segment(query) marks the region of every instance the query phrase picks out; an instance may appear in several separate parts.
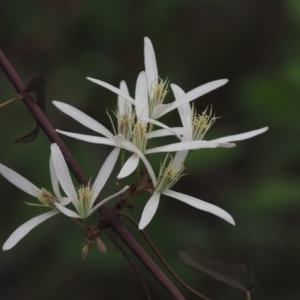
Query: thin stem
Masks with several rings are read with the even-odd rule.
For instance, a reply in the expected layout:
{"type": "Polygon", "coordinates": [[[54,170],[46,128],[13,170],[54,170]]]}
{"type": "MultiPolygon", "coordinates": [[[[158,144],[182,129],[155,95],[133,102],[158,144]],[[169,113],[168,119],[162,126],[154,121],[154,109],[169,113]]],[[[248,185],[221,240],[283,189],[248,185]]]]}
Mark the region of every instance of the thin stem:
{"type": "Polygon", "coordinates": [[[246,300],[251,300],[251,296],[250,291],[247,291],[246,294],[246,300]]]}
{"type": "MultiPolygon", "coordinates": [[[[158,250],[149,237],[144,230],[140,230],[140,232],[143,236],[152,249],[158,257],[162,263],[169,272],[178,282],[192,293],[203,299],[207,300],[211,300],[192,288],[181,279],[171,268],[158,250]]],[[[124,212],[120,211],[116,213],[126,218],[137,228],[138,228],[138,224],[131,216],[124,212]]]]}
{"type": "MultiPolygon", "coordinates": [[[[153,276],[172,298],[178,300],[184,300],[184,298],[177,289],[166,276],[151,259],[130,234],[117,217],[112,215],[111,219],[108,224],[116,232],[153,276]]],[[[80,184],[87,185],[89,181],[65,145],[31,96],[27,94],[23,96],[23,101],[39,125],[52,143],[57,143],[71,171],[80,184]]],[[[0,48],[0,66],[19,94],[24,90],[24,85],[23,83],[14,69],[3,53],[0,48]]],[[[99,210],[103,214],[109,213],[109,209],[106,205],[102,205],[99,210]]]]}
{"type": "Polygon", "coordinates": [[[145,281],[141,273],[135,264],[122,247],[109,231],[108,229],[104,229],[105,233],[120,251],[128,261],[136,273],[140,281],[145,292],[146,296],[148,300],[152,300],[151,296],[145,281]]]}

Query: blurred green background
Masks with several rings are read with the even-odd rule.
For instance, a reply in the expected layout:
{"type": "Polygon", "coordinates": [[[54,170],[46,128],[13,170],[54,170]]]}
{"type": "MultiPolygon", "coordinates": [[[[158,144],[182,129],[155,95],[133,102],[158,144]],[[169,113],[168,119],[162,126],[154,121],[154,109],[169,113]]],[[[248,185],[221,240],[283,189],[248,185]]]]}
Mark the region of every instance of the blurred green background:
{"type": "MultiPolygon", "coordinates": [[[[155,218],[146,230],[164,256],[176,272],[191,285],[212,299],[246,299],[243,294],[186,267],[179,260],[176,252],[193,246],[202,257],[219,259],[225,262],[253,265],[258,283],[253,289],[253,299],[299,299],[300,243],[299,239],[300,219],[299,133],[300,29],[300,2],[296,0],[197,0],[109,1],[83,0],[21,1],[0,1],[0,43],[2,49],[25,82],[33,75],[40,73],[47,77],[47,116],[55,128],[83,133],[92,133],[58,111],[51,103],[53,99],[68,103],[82,110],[111,129],[105,108],[115,109],[116,95],[86,80],[86,76],[94,77],[118,86],[121,80],[125,79],[133,96],[137,74],[143,69],[143,37],[148,36],[152,40],[156,53],[159,75],[179,85],[186,91],[210,81],[227,77],[230,81],[225,86],[196,100],[195,104],[199,112],[212,103],[216,115],[220,117],[206,136],[210,139],[270,126],[269,132],[250,140],[238,142],[236,148],[194,151],[187,160],[185,175],[174,189],[220,206],[230,213],[236,221],[236,228],[216,217],[169,198],[163,198],[155,218]]],[[[128,263],[107,237],[103,236],[109,252],[103,256],[93,246],[86,261],[82,261],[83,234],[74,224],[59,214],[35,229],[11,251],[0,253],[0,299],[145,299],[142,287],[128,263]]],[[[42,132],[33,144],[13,144],[14,139],[32,130],[34,122],[24,105],[20,102],[0,109],[1,146],[0,161],[23,175],[39,187],[51,187],[48,168],[49,142],[42,132]]],[[[0,243],[2,244],[17,227],[45,210],[23,205],[33,199],[0,177],[0,243]]],[[[87,175],[94,178],[111,148],[63,138],[65,142],[87,175]]],[[[167,295],[138,262],[154,299],[169,299],[167,295]]],[[[0,103],[17,94],[4,74],[0,71],[0,103]]],[[[152,253],[133,226],[124,223],[153,257],[152,253]]],[[[178,114],[174,113],[163,119],[173,126],[179,124],[178,114]]],[[[110,183],[103,192],[103,197],[115,189],[116,181],[112,175],[110,183]]],[[[179,287],[187,299],[196,299],[193,295],[179,287]]],[[[133,215],[138,221],[142,210],[137,208],[133,215]]],[[[170,94],[166,101],[173,101],[170,94]]],[[[157,157],[156,166],[161,158],[157,157]]]]}

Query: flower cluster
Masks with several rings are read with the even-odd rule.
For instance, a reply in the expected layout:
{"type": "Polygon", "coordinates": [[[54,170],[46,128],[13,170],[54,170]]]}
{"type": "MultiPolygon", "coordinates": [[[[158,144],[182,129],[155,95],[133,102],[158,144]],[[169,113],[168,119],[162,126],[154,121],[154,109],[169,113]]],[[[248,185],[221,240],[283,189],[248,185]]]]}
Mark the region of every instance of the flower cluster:
{"type": "Polygon", "coordinates": [[[234,142],[250,138],[265,132],[267,127],[244,133],[220,138],[208,141],[204,139],[208,131],[217,119],[213,114],[211,106],[199,114],[190,102],[226,84],[228,80],[224,79],[213,81],[200,86],[186,93],[177,85],[159,77],[154,49],[150,40],[147,36],[144,40],[144,50],[145,70],[138,75],[134,97],[130,96],[125,80],[121,82],[119,88],[113,86],[98,79],[87,77],[89,81],[108,89],[118,95],[116,110],[113,114],[116,118],[116,127],[110,116],[113,126],[113,133],[100,123],[71,105],[57,101],[52,102],[61,111],[101,136],[87,135],[59,130],[57,132],[73,138],[92,143],[112,146],[113,150],[106,160],[92,186],[82,186],[76,192],[65,161],[59,147],[55,144],[51,144],[50,171],[54,195],[44,189],[39,189],[27,180],[10,169],[0,164],[0,173],[9,181],[24,191],[38,199],[41,204],[34,204],[47,207],[50,211],[32,219],[24,224],[15,231],[3,246],[4,250],[10,249],[28,232],[43,221],[60,212],[69,217],[79,219],[86,219],[103,204],[125,192],[129,186],[125,186],[120,191],[96,204],[95,201],[111,173],[119,157],[120,152],[130,152],[129,156],[123,164],[117,176],[118,179],[127,177],[135,171],[141,163],[147,169],[144,173],[150,177],[150,185],[144,191],[152,194],[144,208],[139,224],[139,229],[144,229],[152,219],[158,207],[161,195],[165,195],[181,201],[201,210],[211,213],[234,225],[234,220],[226,211],[214,205],[193,197],[171,190],[176,182],[181,178],[184,170],[184,163],[190,150],[221,147],[230,148],[235,146],[234,142]],[[182,124],[178,127],[170,127],[157,119],[174,110],[178,111],[182,124]],[[149,147],[148,141],[154,138],[162,138],[167,136],[174,136],[178,142],[154,148],[149,147]],[[157,176],[150,162],[149,157],[153,153],[167,153],[157,176]],[[173,102],[163,103],[170,89],[174,96],[173,102]],[[59,185],[65,193],[66,197],[61,197],[59,185]],[[69,204],[73,204],[75,211],[65,206],[69,204]],[[169,152],[176,152],[172,157],[169,152]]]}

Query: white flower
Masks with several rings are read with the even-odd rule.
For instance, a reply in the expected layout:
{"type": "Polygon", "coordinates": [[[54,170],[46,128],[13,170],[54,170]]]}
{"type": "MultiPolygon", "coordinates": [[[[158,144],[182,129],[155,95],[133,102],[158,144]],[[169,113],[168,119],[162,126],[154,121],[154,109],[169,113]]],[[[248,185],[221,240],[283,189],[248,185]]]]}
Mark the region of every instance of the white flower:
{"type": "Polygon", "coordinates": [[[212,204],[206,202],[202,200],[180,193],[171,190],[171,188],[178,180],[181,176],[184,169],[184,167],[181,163],[181,156],[176,154],[175,159],[171,159],[167,167],[165,166],[167,162],[169,154],[167,155],[165,160],[161,167],[159,176],[157,181],[155,179],[154,190],[153,194],[148,201],[142,213],[141,219],[139,223],[139,229],[143,229],[149,224],[153,217],[158,207],[159,202],[162,194],[173,198],[179,200],[196,208],[213,214],[225,220],[231,224],[235,225],[233,218],[224,210],[212,204]]]}
{"type": "Polygon", "coordinates": [[[60,184],[62,188],[66,194],[73,204],[77,212],[71,210],[63,206],[58,203],[55,203],[57,208],[64,214],[69,217],[86,219],[101,206],[111,199],[114,198],[123,193],[130,187],[126,185],[123,189],[98,203],[99,204],[94,205],[95,201],[102,189],[110,175],[114,167],[117,160],[119,154],[120,148],[115,148],[110,154],[104,163],[98,174],[92,187],[88,186],[84,186],[79,189],[77,193],[72,182],[68,169],[67,165],[63,156],[57,144],[51,144],[51,154],[55,162],[54,167],[56,173],[60,184]]]}
{"type": "MultiPolygon", "coordinates": [[[[183,129],[172,129],[179,134],[183,134],[183,136],[189,136],[190,140],[203,139],[207,131],[211,126],[214,122],[216,118],[211,116],[211,112],[207,116],[206,111],[200,116],[191,109],[190,105],[191,104],[187,103],[178,107],[179,114],[183,125],[183,129]]],[[[215,139],[210,141],[211,142],[229,143],[243,140],[254,137],[267,131],[269,127],[263,127],[263,128],[239,134],[224,137],[215,139]]],[[[171,87],[176,98],[181,98],[184,93],[184,91],[178,86],[172,83],[171,87]]]]}
{"type": "Polygon", "coordinates": [[[30,203],[25,203],[34,206],[39,206],[49,208],[52,210],[42,214],[29,220],[22,225],[16,230],[15,230],[4,244],[3,246],[3,250],[8,250],[15,246],[18,242],[34,228],[51,217],[59,213],[59,212],[56,208],[56,204],[59,203],[62,207],[70,202],[70,200],[61,196],[59,189],[57,176],[54,170],[54,164],[56,163],[50,155],[50,173],[53,191],[54,195],[50,192],[45,189],[44,188],[40,189],[33,184],[22,176],[17,173],[4,165],[0,164],[0,174],[17,187],[32,196],[37,198],[40,204],[30,203]]]}

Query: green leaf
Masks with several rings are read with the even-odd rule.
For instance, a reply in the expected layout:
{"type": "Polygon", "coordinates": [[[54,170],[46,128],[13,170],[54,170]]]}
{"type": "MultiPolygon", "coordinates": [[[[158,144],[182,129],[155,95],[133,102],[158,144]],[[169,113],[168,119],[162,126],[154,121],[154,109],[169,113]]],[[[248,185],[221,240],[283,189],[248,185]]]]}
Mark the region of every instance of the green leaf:
{"type": "Polygon", "coordinates": [[[195,250],[190,248],[184,251],[180,251],[178,254],[183,263],[216,279],[232,287],[243,291],[247,293],[256,283],[254,280],[254,271],[253,267],[248,268],[243,264],[226,264],[220,261],[214,260],[209,260],[203,259],[199,256],[195,250]]]}

